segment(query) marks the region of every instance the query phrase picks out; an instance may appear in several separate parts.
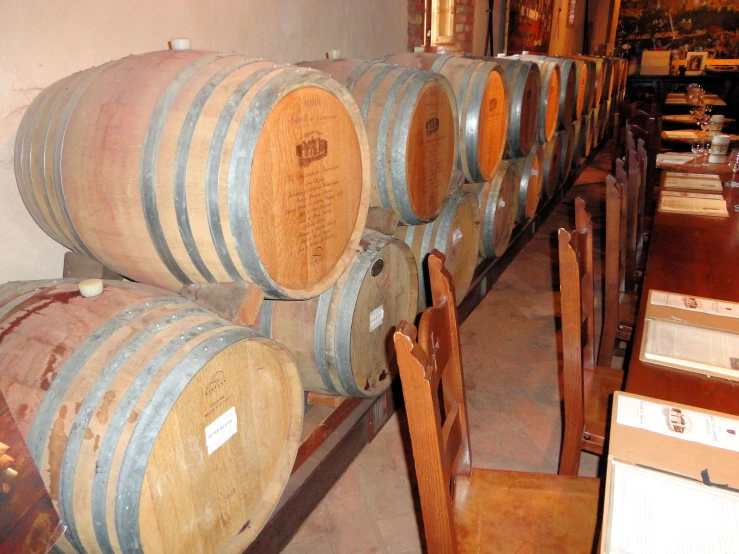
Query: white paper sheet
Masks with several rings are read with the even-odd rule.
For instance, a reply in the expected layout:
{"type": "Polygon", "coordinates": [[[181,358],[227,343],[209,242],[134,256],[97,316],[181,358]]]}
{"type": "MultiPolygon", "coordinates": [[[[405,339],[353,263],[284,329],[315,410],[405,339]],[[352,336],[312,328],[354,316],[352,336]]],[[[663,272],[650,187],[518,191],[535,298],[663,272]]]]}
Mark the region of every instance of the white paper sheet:
{"type": "Polygon", "coordinates": [[[613,461],[611,467],[611,493],[609,525],[604,552],[611,554],[734,554],[739,550],[739,495],[683,478],[644,468],[613,461]]]}
{"type": "Polygon", "coordinates": [[[715,371],[732,376],[739,376],[739,334],[713,329],[709,329],[683,323],[653,319],[647,319],[644,357],[649,360],[674,364],[702,370],[715,371]]]}

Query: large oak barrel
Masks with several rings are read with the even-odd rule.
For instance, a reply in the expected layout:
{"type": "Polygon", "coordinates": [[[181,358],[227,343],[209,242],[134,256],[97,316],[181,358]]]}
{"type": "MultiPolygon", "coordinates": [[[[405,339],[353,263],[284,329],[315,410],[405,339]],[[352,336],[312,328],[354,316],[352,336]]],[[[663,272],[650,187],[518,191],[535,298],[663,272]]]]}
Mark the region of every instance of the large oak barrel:
{"type": "Polygon", "coordinates": [[[603,62],[603,58],[598,57],[578,56],[574,56],[575,58],[585,60],[590,62],[594,65],[591,66],[593,77],[593,93],[592,97],[593,103],[591,107],[593,108],[601,103],[604,94],[607,94],[607,87],[604,92],[604,88],[607,80],[607,68],[603,62]]]}
{"type": "Polygon", "coordinates": [[[469,288],[476,265],[478,252],[480,219],[478,202],[475,195],[459,190],[452,194],[444,206],[437,220],[430,224],[419,226],[398,226],[395,236],[406,243],[412,250],[417,261],[419,273],[419,291],[418,306],[420,311],[431,304],[430,291],[427,287],[428,277],[427,256],[435,248],[446,255],[445,265],[453,278],[457,302],[461,302],[469,288]]]}
{"type": "Polygon", "coordinates": [[[16,139],[15,172],[21,194],[32,216],[56,241],[90,256],[128,278],[179,291],[183,284],[243,281],[255,282],[269,296],[280,298],[307,298],[321,293],[336,281],[352,258],[366,218],[370,181],[369,146],[357,104],[341,84],[321,72],[195,50],[158,52],[132,56],[75,74],[47,88],[36,98],[24,116],[16,139]]]}
{"type": "Polygon", "coordinates": [[[541,79],[538,65],[531,62],[506,58],[483,58],[498,63],[506,68],[508,91],[509,122],[506,144],[506,158],[516,158],[527,155],[537,137],[540,105],[541,101],[541,79]]]}
{"type": "Polygon", "coordinates": [[[539,145],[535,144],[529,154],[525,157],[514,160],[518,168],[518,172],[520,176],[518,209],[518,221],[524,223],[532,219],[536,213],[542,197],[542,176],[541,172],[542,162],[542,152],[539,145]]]}
{"type": "Polygon", "coordinates": [[[609,105],[608,105],[607,101],[599,105],[594,111],[594,115],[596,122],[596,126],[597,132],[593,133],[594,146],[600,143],[605,136],[608,120],[609,105]]]}
{"type": "Polygon", "coordinates": [[[560,106],[560,90],[561,76],[560,69],[558,65],[546,59],[539,59],[535,56],[530,57],[526,56],[526,61],[530,61],[537,64],[540,72],[541,86],[541,92],[539,113],[539,117],[537,125],[538,138],[539,142],[543,143],[550,140],[556,131],[559,120],[560,106]]]}
{"type": "Polygon", "coordinates": [[[477,196],[480,212],[480,228],[479,251],[480,255],[487,258],[493,258],[501,256],[508,246],[518,215],[519,189],[520,175],[516,163],[510,159],[501,163],[494,177],[490,181],[482,183],[469,183],[462,185],[462,189],[477,196]]]}
{"type": "Polygon", "coordinates": [[[562,153],[562,140],[560,134],[555,134],[552,139],[542,146],[543,157],[542,176],[542,186],[546,198],[551,198],[554,194],[560,182],[561,161],[562,153]]]}
{"type": "Polygon", "coordinates": [[[65,552],[242,552],[258,533],[276,505],[292,469],[301,434],[304,394],[295,362],[287,349],[247,328],[231,324],[186,299],[149,286],[120,281],[106,281],[101,295],[85,299],[74,281],[40,282],[13,282],[0,287],[0,386],[66,528],[61,544],[65,552]]]}
{"type": "Polygon", "coordinates": [[[457,155],[458,133],[458,118],[455,95],[448,80],[443,76],[435,73],[381,63],[350,59],[303,62],[299,65],[324,71],[343,83],[354,96],[366,125],[372,155],[370,204],[395,211],[403,222],[409,224],[421,224],[435,219],[448,194],[457,155]]]}
{"type": "Polygon", "coordinates": [[[334,286],[317,298],[304,301],[264,301],[256,324],[261,332],[285,345],[295,357],[306,390],[329,394],[360,397],[370,397],[378,395],[388,387],[395,373],[393,344],[391,338],[397,324],[402,320],[412,321],[416,316],[418,297],[418,273],[414,255],[405,243],[382,234],[366,230],[363,236],[358,256],[350,267],[334,286]]]}
{"type": "Polygon", "coordinates": [[[495,62],[469,59],[464,57],[429,53],[405,53],[388,56],[384,61],[388,63],[439,73],[448,79],[456,96],[459,127],[458,166],[469,181],[476,182],[491,179],[504,154],[508,125],[508,98],[505,69],[495,62]]]}
{"type": "Polygon", "coordinates": [[[576,95],[575,107],[573,111],[573,118],[578,119],[582,114],[587,112],[592,104],[591,96],[592,92],[593,75],[590,69],[590,62],[585,60],[566,58],[561,59],[567,59],[575,65],[576,95]]]}
{"type": "MultiPolygon", "coordinates": [[[[544,64],[544,63],[557,65],[559,69],[559,93],[557,129],[567,129],[572,125],[573,117],[577,113],[578,93],[578,80],[577,69],[573,60],[562,58],[527,55],[521,58],[534,61],[544,64]]],[[[543,78],[550,69],[544,69],[540,66],[543,78]]]]}
{"type": "Polygon", "coordinates": [[[581,146],[581,153],[583,157],[589,157],[593,143],[594,109],[590,113],[582,118],[582,126],[579,135],[579,142],[581,146]]]}

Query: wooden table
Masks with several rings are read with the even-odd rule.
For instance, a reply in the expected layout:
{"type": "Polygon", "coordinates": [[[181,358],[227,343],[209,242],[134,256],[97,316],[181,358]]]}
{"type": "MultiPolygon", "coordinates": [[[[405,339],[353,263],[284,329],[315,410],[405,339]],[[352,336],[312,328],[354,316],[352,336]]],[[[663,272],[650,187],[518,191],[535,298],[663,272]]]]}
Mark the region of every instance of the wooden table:
{"type": "MultiPolygon", "coordinates": [[[[667,130],[662,132],[661,137],[663,141],[677,142],[684,144],[691,144],[699,141],[710,142],[714,136],[711,133],[697,130],[667,130]]],[[[739,142],[739,135],[731,134],[729,135],[731,143],[739,142]]]]}
{"type": "MultiPolygon", "coordinates": [[[[656,212],[654,219],[636,332],[626,382],[626,391],[656,398],[739,415],[739,382],[732,381],[664,367],[638,360],[644,329],[644,318],[648,300],[648,292],[653,289],[725,300],[739,302],[739,213],[730,209],[728,219],[656,212]]],[[[724,188],[724,197],[734,203],[739,203],[739,189],[724,188]]]]}
{"type": "MultiPolygon", "coordinates": [[[[727,163],[708,163],[702,166],[701,159],[706,160],[705,156],[700,159],[695,163],[691,161],[684,163],[672,163],[660,159],[661,154],[657,156],[657,167],[661,169],[672,171],[688,173],[698,173],[718,175],[722,181],[731,180],[732,172],[727,163]]],[[[685,158],[691,158],[695,156],[691,153],[666,152],[665,155],[681,155],[686,154],[685,158]]]]}
{"type": "MultiPolygon", "coordinates": [[[[684,93],[668,93],[665,104],[668,105],[691,106],[695,105],[688,102],[684,93]]],[[[726,106],[726,104],[718,95],[710,94],[706,94],[703,99],[704,105],[717,106],[726,106]]]]}

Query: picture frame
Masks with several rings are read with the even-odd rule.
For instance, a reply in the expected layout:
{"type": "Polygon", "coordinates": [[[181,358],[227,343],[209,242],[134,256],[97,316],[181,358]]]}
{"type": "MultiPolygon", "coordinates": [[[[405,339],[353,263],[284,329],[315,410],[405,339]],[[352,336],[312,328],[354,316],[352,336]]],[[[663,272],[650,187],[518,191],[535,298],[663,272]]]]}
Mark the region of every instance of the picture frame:
{"type": "Polygon", "coordinates": [[[695,51],[687,53],[686,62],[686,66],[685,76],[697,76],[703,74],[708,56],[708,52],[702,52],[695,51]]]}

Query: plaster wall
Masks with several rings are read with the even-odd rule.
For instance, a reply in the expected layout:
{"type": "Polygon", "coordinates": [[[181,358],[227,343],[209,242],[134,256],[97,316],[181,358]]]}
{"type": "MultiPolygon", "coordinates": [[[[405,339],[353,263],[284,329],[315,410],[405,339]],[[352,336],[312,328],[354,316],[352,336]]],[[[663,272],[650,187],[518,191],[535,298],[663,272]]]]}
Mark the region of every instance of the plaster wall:
{"type": "Polygon", "coordinates": [[[0,238],[0,284],[7,281],[61,277],[64,248],[48,237],[33,221],[23,205],[15,183],[13,157],[15,134],[24,112],[33,99],[43,88],[74,72],[129,55],[167,48],[167,41],[174,37],[189,37],[194,48],[236,53],[283,62],[292,62],[322,58],[328,49],[341,49],[344,56],[371,59],[387,53],[405,51],[407,41],[407,0],[302,0],[298,1],[220,0],[211,3],[198,0],[31,0],[15,1],[0,1],[0,238]]]}

